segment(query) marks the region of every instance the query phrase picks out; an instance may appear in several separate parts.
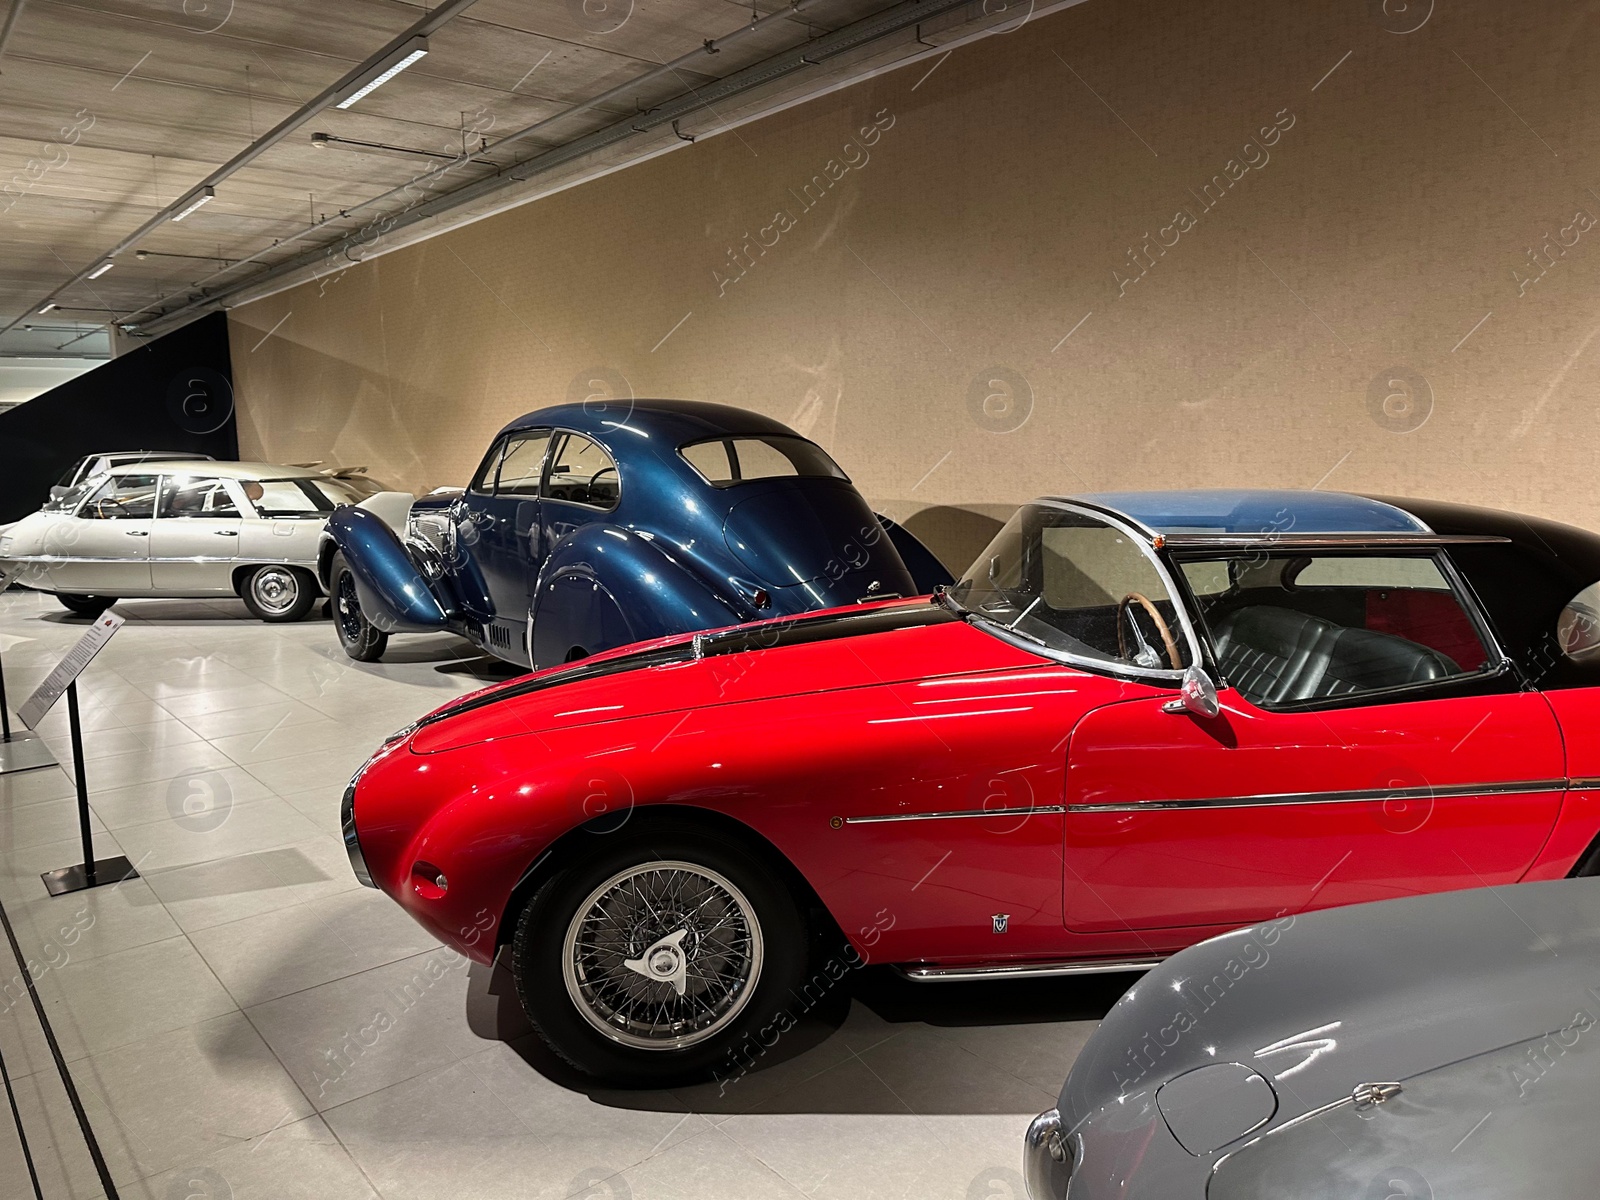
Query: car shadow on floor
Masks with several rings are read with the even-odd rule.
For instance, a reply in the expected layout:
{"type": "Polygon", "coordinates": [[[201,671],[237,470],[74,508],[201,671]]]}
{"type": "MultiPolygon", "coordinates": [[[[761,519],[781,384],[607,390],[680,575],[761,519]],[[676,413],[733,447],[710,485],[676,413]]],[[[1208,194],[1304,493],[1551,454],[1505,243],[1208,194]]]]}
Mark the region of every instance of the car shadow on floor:
{"type": "Polygon", "coordinates": [[[667,1090],[627,1090],[595,1084],[549,1050],[530,1027],[517,999],[514,980],[503,958],[493,969],[474,965],[469,973],[468,1021],[477,1036],[504,1042],[533,1070],[555,1084],[613,1108],[729,1115],[796,1113],[895,1113],[1009,1114],[1040,1111],[1058,1091],[1078,1050],[1101,1018],[1139,977],[1135,974],[979,983],[914,984],[889,968],[869,967],[854,972],[813,1003],[800,1005],[794,1026],[764,1045],[753,1040],[707,1083],[667,1090]]]}

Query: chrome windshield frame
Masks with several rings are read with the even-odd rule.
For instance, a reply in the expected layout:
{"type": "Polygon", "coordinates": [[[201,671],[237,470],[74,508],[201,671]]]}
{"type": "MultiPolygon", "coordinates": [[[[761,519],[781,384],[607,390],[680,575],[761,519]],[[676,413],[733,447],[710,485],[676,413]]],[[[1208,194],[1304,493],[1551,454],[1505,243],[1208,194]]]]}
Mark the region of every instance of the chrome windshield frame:
{"type": "MultiPolygon", "coordinates": [[[[1162,538],[1135,521],[1099,506],[1053,498],[1039,498],[1018,507],[1019,514],[1026,507],[1048,508],[1087,517],[1123,532],[1156,570],[1176,613],[1189,654],[1189,664],[1204,667],[1209,661],[1188,608],[1188,592],[1178,586],[1160,552],[1162,538]]],[[[1054,647],[1003,625],[966,606],[942,589],[935,597],[988,634],[1028,652],[1098,674],[1138,679],[1175,687],[1180,685],[1187,666],[1174,669],[1149,668],[1078,654],[1054,647]]]]}

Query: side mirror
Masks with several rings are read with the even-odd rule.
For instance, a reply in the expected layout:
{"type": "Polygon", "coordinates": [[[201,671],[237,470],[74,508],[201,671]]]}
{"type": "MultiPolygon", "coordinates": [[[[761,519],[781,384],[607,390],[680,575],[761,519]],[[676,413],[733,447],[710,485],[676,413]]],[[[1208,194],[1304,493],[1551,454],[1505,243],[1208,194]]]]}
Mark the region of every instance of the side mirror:
{"type": "Polygon", "coordinates": [[[1220,704],[1214,683],[1204,670],[1197,665],[1192,665],[1185,672],[1180,686],[1178,698],[1163,704],[1162,711],[1169,713],[1188,713],[1207,719],[1217,717],[1220,712],[1220,704]]]}

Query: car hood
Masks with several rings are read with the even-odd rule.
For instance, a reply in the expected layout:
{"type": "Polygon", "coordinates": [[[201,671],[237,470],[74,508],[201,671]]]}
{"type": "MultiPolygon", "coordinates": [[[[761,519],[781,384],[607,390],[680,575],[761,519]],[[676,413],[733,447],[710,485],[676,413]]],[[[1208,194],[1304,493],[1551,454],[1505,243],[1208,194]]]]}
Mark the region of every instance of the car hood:
{"type": "MultiPolygon", "coordinates": [[[[1086,1195],[1113,1194],[1102,1186],[1136,1171],[1170,1141],[1155,1101],[1162,1084],[1203,1065],[1234,1062],[1247,1065],[1271,1081],[1278,1103],[1265,1134],[1319,1107],[1345,1100],[1362,1083],[1407,1080],[1503,1047],[1568,1028],[1581,1011],[1600,1022],[1600,940],[1600,878],[1451,892],[1324,911],[1240,930],[1186,949],[1151,972],[1115,1004],[1074,1065],[1059,1100],[1064,1126],[1082,1130],[1086,1195]]],[[[1488,1109],[1465,1115],[1458,1138],[1488,1109]]],[[[1320,1194],[1289,1189],[1279,1195],[1320,1194]]]]}
{"type": "Polygon", "coordinates": [[[1378,1105],[1359,1107],[1351,1100],[1247,1142],[1218,1162],[1206,1193],[1207,1200],[1342,1200],[1365,1197],[1536,1196],[1565,1197],[1591,1195],[1600,1166],[1600,1141],[1592,1136],[1596,1101],[1600,1099],[1600,1055],[1590,1040],[1600,1040],[1590,996],[1586,1023],[1575,1023],[1558,1033],[1511,1044],[1401,1081],[1401,1091],[1378,1105]]]}
{"type": "Polygon", "coordinates": [[[954,663],[962,673],[1039,665],[1039,658],[972,628],[938,604],[917,600],[856,606],[735,627],[723,631],[649,642],[535,674],[464,697],[422,719],[410,745],[418,753],[430,753],[498,738],[810,692],[879,685],[950,674],[954,663]]]}

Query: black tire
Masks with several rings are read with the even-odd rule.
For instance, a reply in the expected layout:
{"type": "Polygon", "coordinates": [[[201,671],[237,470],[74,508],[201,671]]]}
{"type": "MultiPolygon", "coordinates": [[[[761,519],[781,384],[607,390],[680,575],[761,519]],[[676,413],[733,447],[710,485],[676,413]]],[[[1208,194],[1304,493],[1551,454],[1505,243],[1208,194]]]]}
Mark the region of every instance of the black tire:
{"type": "Polygon", "coordinates": [[[584,1074],[613,1085],[656,1088],[742,1074],[795,1022],[794,999],[805,977],[809,945],[805,917],[778,873],[739,842],[714,830],[654,827],[647,833],[593,834],[593,853],[546,879],[520,914],[513,941],[512,966],[522,1006],[539,1034],[556,1053],[584,1074]],[[676,1035],[628,1025],[614,1016],[603,1034],[602,1002],[588,1003],[587,996],[607,996],[660,1024],[659,1005],[680,985],[647,973],[673,965],[667,945],[683,949],[676,974],[683,987],[676,1035]],[[630,933],[614,941],[603,924],[583,917],[596,912],[629,926],[630,933]],[[629,887],[650,916],[644,922],[622,915],[629,887]],[[664,889],[651,899],[639,896],[653,887],[664,889]],[[687,969],[698,962],[701,968],[690,980],[687,969]],[[588,953],[574,938],[590,938],[588,953]],[[695,879],[708,886],[694,891],[695,879]]]}
{"type": "Polygon", "coordinates": [[[371,663],[379,661],[387,647],[388,635],[372,626],[362,613],[352,573],[342,554],[335,553],[329,565],[329,589],[333,621],[342,647],[352,660],[371,663]]]}
{"type": "Polygon", "coordinates": [[[277,564],[270,564],[251,569],[239,582],[240,595],[251,614],[263,621],[271,623],[284,623],[302,620],[311,610],[318,597],[317,585],[310,573],[301,568],[277,564]]]}
{"type": "Polygon", "coordinates": [[[56,597],[63,606],[74,614],[95,619],[117,602],[118,598],[114,597],[57,593],[56,597]]]}

